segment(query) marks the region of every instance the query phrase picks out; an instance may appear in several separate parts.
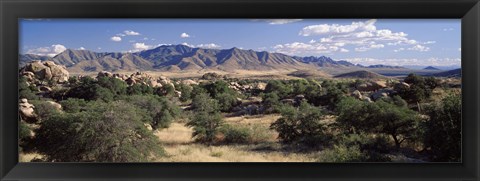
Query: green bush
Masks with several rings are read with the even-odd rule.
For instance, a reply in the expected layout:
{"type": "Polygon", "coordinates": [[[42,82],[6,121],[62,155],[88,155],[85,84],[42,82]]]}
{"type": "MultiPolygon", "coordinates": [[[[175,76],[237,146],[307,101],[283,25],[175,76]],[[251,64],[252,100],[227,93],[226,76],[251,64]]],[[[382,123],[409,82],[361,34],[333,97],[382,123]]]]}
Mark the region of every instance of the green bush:
{"type": "Polygon", "coordinates": [[[437,161],[454,161],[456,162],[461,161],[461,137],[462,139],[461,130],[461,114],[462,110],[461,99],[461,94],[451,94],[442,99],[441,103],[433,105],[426,110],[429,118],[425,125],[426,129],[424,139],[425,146],[432,154],[432,160],[437,161]]]}
{"type": "Polygon", "coordinates": [[[367,155],[360,150],[359,146],[354,146],[348,147],[344,145],[334,145],[332,149],[323,150],[319,156],[320,158],[317,160],[320,162],[332,162],[336,163],[341,162],[363,162],[367,160],[367,155]]]}
{"type": "Polygon", "coordinates": [[[156,137],[151,132],[147,130],[143,124],[145,117],[145,112],[141,111],[135,106],[124,101],[115,101],[107,103],[96,101],[88,103],[84,111],[72,113],[57,113],[50,116],[42,122],[40,126],[36,131],[36,147],[39,153],[45,155],[47,161],[58,162],[134,162],[150,161],[153,157],[163,155],[163,149],[160,147],[156,137]]]}
{"type": "Polygon", "coordinates": [[[224,140],[222,140],[226,143],[234,143],[241,144],[250,143],[252,139],[252,135],[251,131],[248,127],[242,126],[237,126],[239,125],[234,126],[230,125],[225,125],[221,128],[220,132],[223,133],[224,137],[224,140]]]}
{"type": "Polygon", "coordinates": [[[401,107],[381,100],[373,103],[364,102],[351,97],[348,97],[341,100],[337,105],[337,112],[338,116],[336,121],[343,130],[348,133],[378,133],[390,135],[395,142],[398,149],[402,142],[414,138],[420,119],[417,113],[405,107],[401,107]]]}
{"type": "Polygon", "coordinates": [[[288,143],[296,142],[297,143],[302,143],[308,146],[318,146],[326,143],[330,140],[330,136],[327,133],[327,129],[325,124],[321,122],[324,117],[321,109],[313,106],[305,102],[304,102],[297,108],[290,106],[282,107],[281,113],[282,117],[278,119],[278,120],[271,124],[271,129],[275,130],[279,133],[279,137],[283,142],[288,143]]]}
{"type": "Polygon", "coordinates": [[[86,101],[83,99],[73,98],[69,98],[69,99],[61,101],[60,104],[61,104],[64,111],[66,112],[73,113],[82,111],[87,105],[87,101],[86,101]]]}
{"type": "Polygon", "coordinates": [[[228,112],[229,111],[234,107],[238,105],[238,102],[236,96],[233,95],[228,93],[222,93],[218,95],[217,94],[216,100],[218,101],[220,110],[224,112],[228,112]]]}
{"type": "Polygon", "coordinates": [[[43,100],[32,100],[29,102],[35,106],[34,110],[36,115],[37,115],[37,119],[38,121],[42,121],[47,119],[51,117],[54,114],[58,112],[58,110],[52,104],[47,102],[43,100]]]}
{"type": "Polygon", "coordinates": [[[180,101],[185,102],[191,99],[191,97],[193,89],[191,86],[181,83],[176,86],[181,93],[180,101]]]}
{"type": "Polygon", "coordinates": [[[194,131],[192,135],[197,141],[208,143],[213,143],[216,136],[223,124],[223,120],[219,110],[218,102],[214,99],[210,98],[209,94],[200,94],[196,95],[192,102],[192,108],[194,112],[193,118],[187,123],[187,126],[192,127],[194,131]]]}

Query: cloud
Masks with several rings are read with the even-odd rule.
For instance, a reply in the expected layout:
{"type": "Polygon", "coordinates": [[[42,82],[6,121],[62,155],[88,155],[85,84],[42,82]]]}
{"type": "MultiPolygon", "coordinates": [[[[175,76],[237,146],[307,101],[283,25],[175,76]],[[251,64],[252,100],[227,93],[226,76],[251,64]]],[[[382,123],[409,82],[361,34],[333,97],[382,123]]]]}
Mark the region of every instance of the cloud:
{"type": "Polygon", "coordinates": [[[408,50],[418,51],[423,52],[429,51],[431,49],[428,47],[426,47],[422,45],[416,45],[412,47],[407,49],[408,50]]]}
{"type": "Polygon", "coordinates": [[[369,51],[367,50],[375,49],[384,48],[384,45],[382,44],[370,44],[372,45],[356,48],[355,47],[355,51],[360,52],[369,51]]]}
{"type": "Polygon", "coordinates": [[[132,45],[134,49],[130,51],[132,52],[136,52],[146,50],[154,47],[152,45],[148,45],[144,43],[135,43],[132,45]]]}
{"type": "Polygon", "coordinates": [[[187,42],[185,42],[180,44],[194,48],[200,48],[213,49],[217,49],[221,47],[220,45],[214,43],[202,44],[195,45],[186,43],[187,42]]]}
{"type": "Polygon", "coordinates": [[[80,47],[79,50],[87,50],[83,47],[80,47]]]}
{"type": "Polygon", "coordinates": [[[189,38],[190,36],[190,35],[186,33],[183,33],[179,36],[182,38],[189,38]]]}
{"type": "Polygon", "coordinates": [[[458,48],[458,51],[461,51],[461,48],[458,48]]]}
{"type": "Polygon", "coordinates": [[[331,24],[327,24],[313,25],[305,27],[299,32],[299,35],[306,36],[322,35],[327,34],[342,34],[351,33],[356,31],[363,32],[369,32],[377,30],[374,24],[377,21],[374,19],[364,22],[352,22],[352,24],[348,25],[331,24]]]}
{"type": "Polygon", "coordinates": [[[134,36],[141,35],[139,34],[141,33],[130,30],[125,30],[124,33],[125,35],[134,36]]]}
{"type": "Polygon", "coordinates": [[[462,63],[460,58],[447,58],[429,57],[431,58],[419,59],[421,58],[401,59],[388,59],[366,58],[343,58],[343,60],[346,60],[354,64],[359,64],[367,66],[372,65],[381,64],[395,66],[458,66],[462,63]]]}
{"type": "Polygon", "coordinates": [[[212,43],[208,43],[210,44],[201,44],[197,45],[197,47],[202,48],[213,49],[217,49],[221,47],[222,46],[212,43]]]}
{"type": "Polygon", "coordinates": [[[348,50],[344,48],[339,48],[341,47],[333,45],[318,43],[312,43],[292,42],[294,43],[280,44],[276,45],[271,48],[273,48],[275,52],[291,55],[307,55],[324,53],[339,52],[348,52],[348,50]]]}
{"type": "MultiPolygon", "coordinates": [[[[347,52],[346,46],[353,46],[355,51],[360,52],[384,48],[387,46],[414,46],[408,49],[419,51],[429,51],[429,48],[424,45],[436,43],[435,41],[431,41],[421,42],[413,39],[409,39],[407,34],[404,32],[397,32],[387,29],[378,29],[375,24],[378,20],[372,19],[371,20],[355,22],[346,25],[334,24],[323,24],[306,26],[299,31],[299,36],[314,37],[318,37],[318,39],[313,39],[306,43],[298,42],[281,44],[284,46],[274,46],[273,48],[278,52],[296,55],[316,54],[338,52],[347,52]]],[[[397,49],[395,52],[401,51],[401,49],[397,49]]]]}
{"type": "Polygon", "coordinates": [[[453,31],[455,29],[453,28],[444,28],[443,31],[453,31]]]}
{"type": "Polygon", "coordinates": [[[122,38],[118,36],[114,36],[109,39],[112,41],[119,42],[123,39],[122,38]]]}
{"type": "Polygon", "coordinates": [[[264,21],[271,25],[280,25],[285,24],[292,23],[304,20],[302,19],[257,19],[252,21],[264,21]]]}
{"type": "Polygon", "coordinates": [[[43,56],[48,56],[53,57],[58,54],[66,50],[67,48],[63,45],[59,44],[55,44],[48,47],[41,47],[33,49],[30,49],[25,52],[28,54],[33,54],[43,56]]]}

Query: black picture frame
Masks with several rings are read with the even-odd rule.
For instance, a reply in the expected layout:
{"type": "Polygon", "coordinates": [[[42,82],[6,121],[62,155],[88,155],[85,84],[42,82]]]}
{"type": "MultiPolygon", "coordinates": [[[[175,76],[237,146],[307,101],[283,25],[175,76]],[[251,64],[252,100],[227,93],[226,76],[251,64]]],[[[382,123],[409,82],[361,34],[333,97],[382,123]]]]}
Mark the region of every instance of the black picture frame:
{"type": "Polygon", "coordinates": [[[467,180],[471,181],[479,180],[480,161],[479,157],[480,149],[479,139],[480,93],[480,4],[478,0],[304,0],[295,1],[265,0],[144,0],[130,0],[0,0],[0,47],[0,101],[0,180],[7,180],[301,180],[467,180]],[[18,43],[19,33],[18,18],[257,18],[423,18],[462,18],[462,39],[462,112],[462,163],[457,163],[18,163],[18,143],[17,139],[18,129],[18,87],[18,43]]]}

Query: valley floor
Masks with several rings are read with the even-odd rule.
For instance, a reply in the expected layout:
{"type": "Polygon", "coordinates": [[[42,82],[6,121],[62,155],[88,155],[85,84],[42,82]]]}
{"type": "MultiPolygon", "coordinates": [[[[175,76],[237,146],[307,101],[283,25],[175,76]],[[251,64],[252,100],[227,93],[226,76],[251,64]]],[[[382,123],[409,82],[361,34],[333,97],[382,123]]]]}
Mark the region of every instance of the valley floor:
{"type": "MultiPolygon", "coordinates": [[[[314,162],[316,153],[294,153],[284,151],[276,139],[276,133],[270,133],[271,139],[266,142],[255,144],[235,145],[213,145],[209,146],[204,144],[196,143],[194,141],[191,137],[193,131],[182,123],[172,123],[169,128],[156,132],[155,135],[159,137],[168,156],[156,160],[159,162],[314,162]]],[[[227,123],[232,125],[239,124],[244,124],[246,125],[256,123],[268,125],[279,117],[279,115],[267,115],[260,117],[232,117],[226,119],[227,123]]]]}

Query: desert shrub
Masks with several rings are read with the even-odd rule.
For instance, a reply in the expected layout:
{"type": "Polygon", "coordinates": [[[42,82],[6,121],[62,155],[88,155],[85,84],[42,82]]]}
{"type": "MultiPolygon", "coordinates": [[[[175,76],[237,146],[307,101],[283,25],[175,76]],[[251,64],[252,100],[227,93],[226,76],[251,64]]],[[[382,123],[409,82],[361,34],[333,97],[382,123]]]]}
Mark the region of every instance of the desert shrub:
{"type": "Polygon", "coordinates": [[[19,80],[18,88],[19,94],[19,98],[25,98],[29,100],[39,99],[39,97],[34,94],[39,91],[37,89],[34,85],[29,85],[24,77],[20,77],[19,80]]]}
{"type": "Polygon", "coordinates": [[[185,102],[191,99],[191,96],[193,88],[191,86],[181,83],[176,86],[177,88],[181,93],[180,101],[185,102]]]}
{"type": "Polygon", "coordinates": [[[155,90],[155,94],[161,96],[174,96],[175,94],[175,87],[171,84],[165,84],[161,87],[157,87],[155,90]]]}
{"type": "Polygon", "coordinates": [[[239,144],[250,143],[251,141],[252,134],[250,129],[248,127],[244,126],[234,125],[236,126],[230,125],[225,125],[221,128],[220,132],[223,133],[224,137],[223,143],[235,143],[239,144]]]}
{"type": "Polygon", "coordinates": [[[191,96],[190,97],[192,100],[195,99],[196,96],[198,95],[207,93],[208,94],[207,90],[205,89],[200,85],[193,85],[192,88],[191,96]]]}
{"type": "Polygon", "coordinates": [[[269,92],[271,93],[266,93],[262,95],[262,103],[264,107],[265,113],[278,113],[279,111],[279,109],[278,109],[281,104],[280,99],[276,92],[269,92]]]}
{"type": "Polygon", "coordinates": [[[181,109],[176,105],[169,101],[168,99],[154,95],[133,95],[124,98],[124,100],[136,106],[146,112],[149,117],[149,122],[153,129],[168,128],[170,124],[174,119],[179,117],[181,113],[181,109]]]}
{"type": "Polygon", "coordinates": [[[58,112],[58,110],[52,104],[47,102],[43,100],[33,100],[29,102],[35,106],[34,110],[36,115],[37,115],[37,119],[38,121],[42,121],[47,119],[51,117],[54,114],[58,112]]]}
{"type": "Polygon", "coordinates": [[[267,84],[265,88],[264,93],[270,93],[275,92],[279,97],[281,99],[287,98],[292,92],[293,91],[291,86],[282,82],[283,81],[275,80],[270,80],[267,84]]]}
{"type": "Polygon", "coordinates": [[[66,97],[72,98],[76,98],[88,100],[95,100],[112,101],[119,98],[127,93],[127,84],[123,81],[116,78],[108,77],[101,77],[96,80],[90,77],[86,76],[87,77],[81,77],[76,83],[72,84],[70,90],[66,93],[66,97]]]}
{"type": "Polygon", "coordinates": [[[279,137],[283,142],[288,143],[300,143],[304,144],[308,146],[318,146],[327,142],[328,142],[330,136],[327,134],[326,129],[327,129],[325,124],[321,122],[324,116],[321,109],[317,107],[312,106],[306,102],[302,102],[298,108],[290,106],[286,106],[281,109],[281,113],[282,117],[278,119],[278,120],[271,124],[271,129],[275,130],[279,133],[279,137]]]}
{"type": "Polygon", "coordinates": [[[215,137],[219,130],[223,124],[223,120],[219,109],[218,102],[214,99],[210,98],[209,94],[202,94],[196,95],[192,102],[192,108],[194,112],[194,116],[186,125],[193,128],[193,132],[192,136],[198,141],[207,143],[211,143],[215,141],[215,137]]]}
{"type": "Polygon", "coordinates": [[[56,162],[138,162],[151,160],[153,156],[162,156],[163,150],[152,132],[147,130],[143,124],[145,117],[145,112],[139,110],[135,106],[124,101],[115,101],[107,103],[99,101],[93,101],[88,103],[84,111],[72,113],[60,113],[54,114],[42,122],[40,127],[36,131],[36,147],[39,153],[46,155],[46,160],[56,162]]]}
{"type": "Polygon", "coordinates": [[[431,97],[433,89],[434,89],[439,85],[439,81],[435,78],[433,77],[429,77],[425,78],[414,74],[409,74],[404,80],[404,82],[410,85],[410,87],[399,86],[395,88],[395,92],[396,90],[400,96],[408,102],[411,103],[416,103],[421,102],[431,97]]]}
{"type": "Polygon", "coordinates": [[[209,93],[210,97],[211,97],[215,99],[221,94],[228,94],[235,95],[236,93],[233,89],[229,88],[229,84],[222,80],[217,80],[219,81],[215,81],[215,82],[202,85],[205,90],[209,93]]]}
{"type": "Polygon", "coordinates": [[[442,99],[441,103],[435,104],[427,109],[428,116],[430,117],[426,123],[426,127],[424,139],[425,146],[432,154],[432,160],[437,161],[461,161],[461,105],[461,94],[451,94],[442,99]]]}
{"type": "Polygon", "coordinates": [[[86,101],[83,99],[73,98],[69,98],[69,99],[61,101],[60,104],[61,104],[64,111],[67,112],[71,113],[78,112],[82,111],[87,105],[87,101],[86,101]]]}
{"type": "Polygon", "coordinates": [[[128,95],[138,95],[153,94],[154,90],[153,88],[148,85],[137,83],[127,87],[126,91],[128,95]]]}
{"type": "Polygon", "coordinates": [[[234,106],[238,105],[238,102],[236,96],[233,95],[228,93],[222,93],[218,95],[217,94],[216,100],[218,101],[220,110],[224,112],[227,112],[231,110],[234,106]]]}
{"type": "Polygon", "coordinates": [[[363,162],[367,160],[367,155],[360,150],[359,146],[354,146],[348,147],[344,145],[334,145],[333,148],[324,150],[320,153],[318,161],[321,162],[332,162],[336,163],[341,162],[363,162]]]}
{"type": "Polygon", "coordinates": [[[375,162],[380,162],[391,161],[391,159],[387,156],[385,154],[389,153],[393,150],[391,145],[387,137],[382,135],[376,135],[376,136],[364,134],[349,134],[347,135],[342,135],[336,143],[338,145],[343,145],[346,147],[358,147],[365,156],[364,161],[375,162]]]}
{"type": "Polygon", "coordinates": [[[395,142],[396,146],[399,148],[402,142],[409,139],[414,139],[416,128],[417,130],[420,119],[417,113],[405,107],[400,107],[396,105],[382,101],[382,100],[372,103],[364,102],[351,97],[347,97],[342,99],[337,105],[337,122],[341,128],[348,133],[380,133],[390,135],[395,142]]]}

